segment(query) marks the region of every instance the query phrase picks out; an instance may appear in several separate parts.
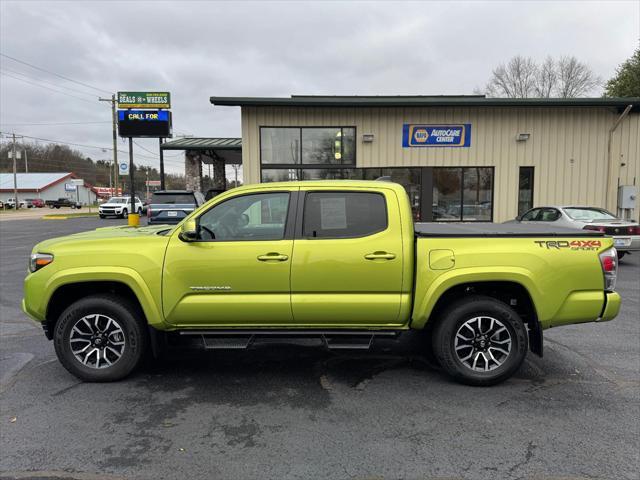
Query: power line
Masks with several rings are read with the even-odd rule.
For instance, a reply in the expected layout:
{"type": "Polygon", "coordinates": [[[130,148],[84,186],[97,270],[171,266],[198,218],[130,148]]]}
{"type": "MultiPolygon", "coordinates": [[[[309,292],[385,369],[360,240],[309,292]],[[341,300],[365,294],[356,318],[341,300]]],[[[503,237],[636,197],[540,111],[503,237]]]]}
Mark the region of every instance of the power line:
{"type": "Polygon", "coordinates": [[[0,71],[0,74],[4,75],[19,81],[52,91],[58,93],[89,103],[94,105],[94,102],[78,96],[42,85],[19,77],[14,76],[5,72],[0,71]]]}
{"type": "Polygon", "coordinates": [[[29,63],[11,56],[7,55],[3,53],[0,53],[0,57],[1,56],[30,67],[50,74],[63,79],[91,89],[105,93],[112,94],[112,92],[81,82],[59,74],[35,65],[29,63]]]}
{"type": "Polygon", "coordinates": [[[99,124],[108,124],[113,123],[110,121],[90,121],[86,122],[64,122],[42,123],[6,123],[0,122],[0,125],[11,126],[45,126],[68,125],[76,125],[99,124]]]}
{"type": "Polygon", "coordinates": [[[10,69],[3,66],[2,68],[6,71],[15,75],[20,75],[21,77],[25,77],[30,80],[50,85],[54,87],[61,88],[65,90],[95,98],[95,94],[94,94],[64,86],[56,83],[41,79],[42,78],[35,78],[29,75],[22,72],[10,69]]]}

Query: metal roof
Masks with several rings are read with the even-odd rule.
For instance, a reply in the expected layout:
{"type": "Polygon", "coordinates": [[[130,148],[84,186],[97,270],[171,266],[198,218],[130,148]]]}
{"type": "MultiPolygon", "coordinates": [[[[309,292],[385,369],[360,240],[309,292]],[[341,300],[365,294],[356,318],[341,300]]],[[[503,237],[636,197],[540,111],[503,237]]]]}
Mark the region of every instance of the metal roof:
{"type": "Polygon", "coordinates": [[[630,104],[635,106],[634,111],[640,110],[640,97],[616,98],[490,98],[481,95],[437,96],[333,96],[293,95],[289,97],[210,97],[210,102],[215,105],[224,106],[284,106],[307,107],[484,107],[488,106],[495,107],[608,107],[623,108],[630,104]]]}
{"type": "Polygon", "coordinates": [[[161,148],[164,150],[241,150],[242,146],[242,138],[179,138],[174,140],[163,143],[161,148]]]}
{"type": "MultiPolygon", "coordinates": [[[[69,177],[72,177],[72,173],[68,172],[63,172],[59,173],[18,173],[16,176],[18,190],[27,191],[40,191],[52,185],[60,182],[69,177]]],[[[0,190],[5,191],[13,191],[14,185],[14,180],[13,173],[0,173],[0,190]]]]}

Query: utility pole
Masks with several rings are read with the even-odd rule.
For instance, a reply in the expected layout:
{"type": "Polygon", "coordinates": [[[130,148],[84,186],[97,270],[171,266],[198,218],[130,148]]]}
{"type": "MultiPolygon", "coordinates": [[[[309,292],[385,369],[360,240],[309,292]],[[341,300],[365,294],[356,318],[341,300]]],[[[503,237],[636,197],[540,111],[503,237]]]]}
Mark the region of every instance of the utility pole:
{"type": "Polygon", "coordinates": [[[232,164],[232,168],[234,169],[235,175],[235,183],[234,187],[238,187],[238,175],[239,165],[237,164],[232,164]]]}
{"type": "Polygon", "coordinates": [[[165,183],[164,162],[162,145],[163,143],[163,139],[161,136],[159,139],[159,145],[160,173],[160,190],[165,190],[165,183]]]}
{"type": "Polygon", "coordinates": [[[28,164],[27,151],[23,144],[23,149],[25,157],[25,173],[28,173],[28,164]]]}
{"type": "Polygon", "coordinates": [[[146,183],[145,181],[146,187],[146,200],[148,203],[149,199],[149,170],[148,168],[145,170],[146,174],[146,183]]]}
{"type": "Polygon", "coordinates": [[[118,171],[117,148],[117,133],[116,98],[115,94],[112,94],[111,98],[99,98],[99,101],[111,102],[112,112],[112,128],[113,150],[113,162],[110,169],[114,171],[114,189],[111,194],[115,197],[118,193],[118,171]]]}
{"type": "Polygon", "coordinates": [[[16,212],[19,208],[19,202],[17,190],[17,183],[16,160],[17,156],[16,151],[16,137],[14,132],[13,135],[12,153],[13,163],[13,169],[14,191],[14,196],[15,206],[16,212]]]}

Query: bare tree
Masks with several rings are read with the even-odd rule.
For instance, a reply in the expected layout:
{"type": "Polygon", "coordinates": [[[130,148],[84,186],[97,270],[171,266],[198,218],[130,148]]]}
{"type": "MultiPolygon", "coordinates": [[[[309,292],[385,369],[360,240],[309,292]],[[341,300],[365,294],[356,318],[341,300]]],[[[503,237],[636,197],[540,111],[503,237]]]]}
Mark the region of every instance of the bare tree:
{"type": "Polygon", "coordinates": [[[565,56],[555,61],[550,55],[539,65],[531,57],[515,56],[506,64],[501,64],[493,70],[491,78],[485,88],[485,94],[491,97],[524,98],[550,98],[554,97],[569,98],[584,96],[600,85],[601,81],[586,64],[582,63],[572,56],[565,56]]]}
{"type": "Polygon", "coordinates": [[[511,59],[507,64],[501,64],[493,70],[493,76],[486,88],[486,92],[490,96],[516,98],[530,97],[534,94],[536,81],[537,67],[534,61],[530,57],[516,56],[511,59]]]}
{"type": "Polygon", "coordinates": [[[557,68],[556,63],[552,57],[548,56],[542,64],[537,69],[535,91],[537,97],[544,98],[552,98],[556,87],[558,79],[556,68],[557,68]]]}
{"type": "Polygon", "coordinates": [[[561,98],[573,98],[585,95],[601,84],[601,79],[595,75],[589,67],[572,56],[563,56],[558,62],[558,77],[557,96],[561,98]]]}

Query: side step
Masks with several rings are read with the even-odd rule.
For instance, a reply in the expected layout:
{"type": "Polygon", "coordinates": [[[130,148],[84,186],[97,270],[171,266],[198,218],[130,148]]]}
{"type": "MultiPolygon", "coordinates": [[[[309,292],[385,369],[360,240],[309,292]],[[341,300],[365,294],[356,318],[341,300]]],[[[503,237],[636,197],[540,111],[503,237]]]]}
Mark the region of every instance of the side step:
{"type": "Polygon", "coordinates": [[[200,337],[204,349],[213,350],[247,349],[257,344],[279,344],[283,343],[304,346],[323,346],[330,350],[354,349],[365,350],[371,347],[376,337],[391,338],[397,338],[400,332],[395,330],[289,330],[213,330],[183,330],[176,332],[181,336],[200,337]]]}

